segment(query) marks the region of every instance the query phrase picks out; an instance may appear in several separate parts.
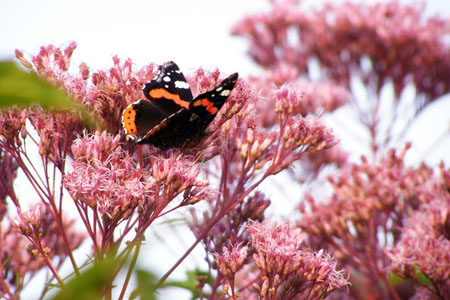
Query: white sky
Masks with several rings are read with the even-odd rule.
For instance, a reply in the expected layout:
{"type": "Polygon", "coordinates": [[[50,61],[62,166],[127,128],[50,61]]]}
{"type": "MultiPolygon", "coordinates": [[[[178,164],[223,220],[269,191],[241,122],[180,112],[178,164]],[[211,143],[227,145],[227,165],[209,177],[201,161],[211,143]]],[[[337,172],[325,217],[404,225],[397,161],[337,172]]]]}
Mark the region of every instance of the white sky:
{"type": "MultiPolygon", "coordinates": [[[[217,68],[227,73],[238,71],[243,75],[253,71],[254,66],[245,54],[247,49],[245,42],[241,39],[229,36],[229,30],[234,23],[247,13],[261,11],[269,5],[267,0],[150,0],[145,1],[89,0],[70,1],[52,0],[0,0],[0,59],[13,58],[15,49],[20,49],[29,54],[35,54],[41,45],[52,44],[63,47],[73,40],[78,43],[73,62],[77,65],[83,61],[96,70],[111,66],[111,57],[116,54],[123,58],[131,57],[138,67],[151,62],[160,63],[170,60],[177,62],[186,73],[199,67],[217,68]]],[[[450,0],[427,0],[427,10],[429,14],[439,13],[450,16],[450,0]]],[[[315,5],[324,0],[304,0],[315,5]]]]}
{"type": "MultiPolygon", "coordinates": [[[[266,0],[155,0],[141,1],[91,0],[68,1],[56,0],[0,0],[0,60],[14,58],[14,50],[19,49],[28,54],[36,54],[40,46],[50,44],[64,47],[71,41],[76,41],[78,45],[73,57],[72,64],[76,66],[85,61],[92,70],[109,68],[112,64],[112,56],[117,54],[121,59],[131,58],[138,67],[152,62],[159,63],[172,60],[178,63],[183,72],[190,73],[199,67],[212,68],[218,67],[222,72],[229,73],[238,71],[241,75],[256,74],[258,70],[246,55],[247,47],[243,39],[229,36],[229,31],[232,25],[247,13],[258,12],[268,7],[266,0]]],[[[450,0],[427,0],[427,14],[432,15],[436,13],[450,17],[450,0]]],[[[173,252],[164,253],[170,261],[165,263],[161,271],[168,269],[187,246],[169,246],[173,252]]],[[[448,129],[448,118],[431,118],[434,128],[448,129]]],[[[147,261],[156,269],[162,261],[158,257],[155,264],[155,253],[150,246],[144,249],[152,256],[147,261]]],[[[415,127],[428,129],[432,124],[424,115],[425,120],[415,127]]],[[[190,234],[186,227],[177,233],[181,236],[190,234]]],[[[22,299],[33,299],[33,290],[22,299]]],[[[438,159],[449,155],[443,152],[435,155],[438,159]]],[[[186,268],[193,268],[196,264],[188,261],[186,268]]],[[[160,299],[169,299],[168,295],[163,294],[160,299]]],[[[322,0],[316,1],[311,0],[307,2],[323,3],[322,0]]],[[[419,134],[429,135],[429,131],[423,131],[419,134]]]]}
{"type": "Polygon", "coordinates": [[[140,66],[151,62],[160,63],[170,60],[177,62],[182,70],[187,73],[196,69],[200,66],[211,68],[217,67],[227,73],[249,68],[250,63],[245,54],[246,50],[245,43],[240,39],[230,37],[229,32],[232,25],[247,12],[255,12],[267,4],[263,1],[253,0],[242,1],[238,0],[217,1],[205,0],[184,1],[180,0],[156,1],[92,1],[88,0],[72,1],[49,0],[43,1],[10,1],[0,0],[0,59],[14,56],[14,49],[18,48],[32,54],[37,52],[40,46],[45,44],[66,45],[73,39],[79,44],[74,56],[76,65],[83,61],[95,69],[108,67],[112,64],[111,57],[116,54],[122,58],[130,57],[140,66]]]}

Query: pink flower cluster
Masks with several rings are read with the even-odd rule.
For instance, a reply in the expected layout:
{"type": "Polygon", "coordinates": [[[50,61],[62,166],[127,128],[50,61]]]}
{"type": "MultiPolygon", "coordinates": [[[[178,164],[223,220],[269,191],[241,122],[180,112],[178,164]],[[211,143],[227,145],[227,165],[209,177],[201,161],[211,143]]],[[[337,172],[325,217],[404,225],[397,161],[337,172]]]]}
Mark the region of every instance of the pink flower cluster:
{"type": "MultiPolygon", "coordinates": [[[[25,56],[21,51],[16,50],[16,56],[23,65],[38,74],[43,78],[64,90],[67,94],[77,100],[82,104],[99,115],[102,119],[94,118],[100,125],[105,123],[108,130],[115,133],[119,131],[121,114],[122,110],[130,103],[138,99],[143,97],[141,90],[143,85],[152,78],[154,77],[157,70],[156,65],[152,64],[144,67],[136,72],[132,72],[132,62],[129,58],[122,66],[120,60],[117,56],[113,57],[114,66],[107,72],[101,70],[90,75],[88,67],[85,63],[80,64],[79,69],[79,76],[74,76],[69,72],[70,60],[72,54],[76,47],[76,43],[72,42],[67,48],[63,50],[52,45],[41,47],[40,52],[29,60],[25,56]]],[[[81,131],[77,128],[68,128],[74,131],[81,131]]],[[[50,121],[50,126],[54,124],[50,121]]],[[[47,130],[51,132],[51,128],[47,130]]]]}
{"type": "Polygon", "coordinates": [[[129,104],[143,97],[142,88],[146,82],[150,81],[156,74],[157,70],[157,65],[153,64],[149,64],[134,72],[132,69],[133,64],[131,59],[127,59],[121,66],[120,59],[114,55],[113,60],[114,66],[106,72],[101,70],[92,74],[91,79],[92,83],[86,93],[85,97],[82,98],[82,103],[99,115],[106,124],[108,129],[111,133],[115,133],[120,130],[121,122],[121,114],[124,108],[129,104]]]}
{"type": "Polygon", "coordinates": [[[25,275],[33,276],[38,271],[46,267],[52,272],[54,277],[59,279],[60,284],[62,281],[58,274],[58,270],[62,265],[68,256],[67,248],[72,251],[79,247],[85,239],[85,235],[74,228],[75,220],[64,216],[60,221],[64,229],[64,238],[61,238],[61,233],[59,223],[55,221],[55,217],[45,204],[41,203],[32,206],[28,211],[18,210],[18,217],[10,222],[12,226],[1,232],[1,242],[0,247],[3,270],[1,277],[1,292],[10,296],[14,292],[19,293],[26,283],[25,275]]]}
{"type": "Polygon", "coordinates": [[[25,127],[25,123],[28,116],[28,112],[17,108],[11,108],[0,111],[0,137],[2,138],[0,142],[2,147],[6,149],[9,146],[22,146],[22,140],[20,139],[26,137],[27,133],[25,127]]]}
{"type": "Polygon", "coordinates": [[[406,219],[404,223],[401,236],[398,242],[392,250],[386,253],[392,261],[390,268],[391,271],[400,275],[405,278],[411,279],[423,286],[425,291],[421,291],[422,294],[426,294],[428,298],[447,299],[450,295],[450,194],[448,188],[448,182],[445,182],[445,178],[449,176],[450,170],[445,170],[442,165],[441,172],[441,178],[437,178],[431,175],[423,192],[428,194],[422,202],[419,208],[406,219]],[[425,275],[427,282],[420,277],[425,275]]]}
{"type": "MultiPolygon", "coordinates": [[[[32,252],[33,249],[29,246],[29,242],[25,237],[18,233],[16,229],[12,226],[2,226],[2,230],[0,236],[1,240],[0,249],[1,253],[2,271],[0,274],[0,279],[1,283],[0,292],[6,294],[10,291],[15,290],[18,295],[26,283],[25,278],[27,275],[31,277],[44,267],[45,267],[45,263],[41,257],[32,252]]],[[[10,299],[14,299],[12,291],[9,295],[10,299]]]]}
{"type": "Polygon", "coordinates": [[[219,272],[227,279],[232,291],[232,297],[238,297],[242,295],[246,299],[250,298],[269,299],[323,299],[334,290],[342,288],[349,284],[343,275],[343,271],[337,271],[335,261],[321,250],[316,253],[304,247],[303,243],[306,237],[301,230],[288,222],[279,224],[268,222],[250,222],[247,229],[251,239],[252,251],[239,246],[233,247],[229,250],[224,248],[221,254],[216,254],[215,259],[219,272]],[[260,273],[249,272],[247,276],[255,276],[251,288],[241,288],[239,292],[235,292],[234,278],[246,260],[246,257],[252,253],[252,261],[260,273]]]}
{"type": "Polygon", "coordinates": [[[103,217],[107,217],[111,219],[127,219],[133,212],[139,202],[149,196],[149,192],[144,188],[149,177],[148,171],[144,169],[138,169],[135,161],[124,153],[118,145],[120,136],[113,137],[103,133],[96,132],[95,134],[77,139],[72,146],[74,154],[77,159],[73,164],[73,170],[64,176],[64,185],[74,200],[79,201],[92,208],[97,209],[103,217]]]}
{"type": "Polygon", "coordinates": [[[116,244],[120,243],[128,232],[134,229],[138,232],[135,238],[136,242],[140,240],[147,227],[151,225],[155,219],[167,213],[166,209],[173,200],[182,195],[179,203],[174,209],[186,205],[190,205],[209,197],[211,192],[208,188],[208,180],[201,179],[200,171],[193,161],[188,159],[177,152],[159,152],[159,156],[153,155],[146,158],[146,167],[141,167],[135,159],[122,149],[119,144],[121,139],[120,135],[112,136],[103,131],[93,134],[85,134],[73,142],[72,151],[76,159],[73,163],[72,170],[64,176],[63,184],[79,208],[82,217],[97,251],[101,252],[116,244]],[[127,219],[126,226],[119,238],[114,239],[114,233],[118,225],[127,219]],[[92,212],[95,217],[91,218],[92,212]]]}
{"type": "Polygon", "coordinates": [[[277,123],[277,116],[274,112],[276,103],[270,100],[272,97],[281,98],[299,98],[290,100],[296,105],[291,108],[292,111],[303,116],[325,112],[332,112],[347,103],[350,98],[350,92],[345,88],[335,84],[330,81],[318,82],[303,80],[297,80],[297,73],[294,67],[284,65],[281,67],[277,67],[273,70],[270,70],[266,76],[256,77],[252,76],[248,79],[254,87],[260,91],[259,93],[262,98],[258,103],[256,107],[260,116],[263,127],[270,127],[277,123]],[[288,74],[284,73],[293,70],[288,74]]]}
{"type": "Polygon", "coordinates": [[[15,200],[14,193],[14,188],[13,183],[17,175],[18,163],[11,154],[7,152],[0,148],[0,209],[0,219],[3,219],[7,212],[7,208],[6,197],[10,195],[13,200],[15,200]]]}
{"type": "MultiPolygon", "coordinates": [[[[86,87],[82,78],[73,77],[67,72],[70,65],[70,59],[76,47],[76,42],[71,42],[66,49],[63,50],[52,45],[45,46],[41,47],[39,53],[31,58],[31,63],[20,50],[16,50],[16,58],[27,68],[37,73],[41,77],[58,86],[65,87],[70,95],[77,94],[85,90],[86,87]],[[74,91],[75,89],[78,93],[72,93],[69,91],[74,91]]],[[[79,69],[85,68],[85,65],[79,69]]]]}
{"type": "MultiPolygon", "coordinates": [[[[35,249],[33,249],[34,254],[39,254],[51,258],[56,255],[59,256],[61,261],[65,260],[66,252],[66,247],[63,240],[55,238],[59,233],[58,225],[54,222],[54,218],[50,211],[46,208],[44,204],[38,204],[33,206],[27,211],[18,211],[18,218],[13,220],[12,224],[15,229],[28,239],[35,249]]],[[[83,242],[85,238],[84,234],[76,231],[74,227],[76,221],[66,216],[63,219],[63,224],[70,244],[69,246],[72,250],[77,248],[83,242]]]]}
{"type": "Polygon", "coordinates": [[[76,137],[76,133],[81,131],[84,127],[81,122],[78,116],[71,113],[64,112],[52,114],[48,114],[42,110],[37,109],[30,113],[29,119],[40,137],[39,142],[39,154],[45,159],[47,159],[57,165],[59,169],[63,169],[65,157],[67,155],[71,156],[71,145],[76,137]]]}
{"type": "Polygon", "coordinates": [[[359,298],[358,294],[368,290],[374,295],[384,295],[398,299],[400,291],[395,290],[388,281],[389,272],[394,272],[408,278],[417,278],[417,268],[431,280],[436,282],[437,295],[445,295],[448,290],[448,244],[448,228],[449,195],[444,174],[441,180],[435,176],[432,169],[424,165],[417,168],[406,167],[403,162],[407,147],[402,153],[390,152],[388,156],[375,163],[371,163],[363,157],[361,165],[352,164],[340,170],[339,175],[328,178],[334,190],[328,203],[320,203],[309,194],[305,199],[307,203],[300,204],[300,209],[303,215],[298,225],[310,236],[309,243],[315,247],[324,247],[336,254],[340,261],[352,271],[366,278],[359,283],[359,289],[352,289],[353,296],[359,298]],[[393,250],[389,250],[392,244],[396,245],[393,250]]]}
{"type": "Polygon", "coordinates": [[[249,15],[236,24],[232,30],[233,34],[244,36],[249,42],[249,53],[255,61],[263,66],[271,68],[284,64],[292,65],[301,72],[306,72],[308,68],[308,60],[313,57],[319,60],[321,69],[329,78],[348,86],[352,72],[361,69],[361,74],[366,84],[373,87],[379,92],[383,84],[389,80],[393,82],[397,97],[409,82],[412,82],[425,97],[427,102],[433,100],[450,90],[449,71],[450,62],[449,47],[444,38],[450,31],[449,21],[436,17],[430,18],[425,22],[422,17],[423,6],[419,5],[406,5],[396,1],[366,5],[347,2],[341,5],[326,4],[322,9],[314,11],[304,9],[290,1],[275,2],[270,12],[249,15]]]}
{"type": "Polygon", "coordinates": [[[141,219],[145,219],[148,213],[150,213],[149,208],[151,208],[158,212],[160,212],[173,200],[180,195],[182,195],[181,201],[178,207],[186,205],[191,205],[205,199],[209,199],[214,193],[208,188],[209,182],[201,174],[200,170],[193,160],[188,157],[184,157],[178,153],[168,151],[166,157],[162,156],[152,156],[150,159],[151,173],[151,178],[146,187],[152,194],[151,203],[146,203],[141,208],[141,219]]]}

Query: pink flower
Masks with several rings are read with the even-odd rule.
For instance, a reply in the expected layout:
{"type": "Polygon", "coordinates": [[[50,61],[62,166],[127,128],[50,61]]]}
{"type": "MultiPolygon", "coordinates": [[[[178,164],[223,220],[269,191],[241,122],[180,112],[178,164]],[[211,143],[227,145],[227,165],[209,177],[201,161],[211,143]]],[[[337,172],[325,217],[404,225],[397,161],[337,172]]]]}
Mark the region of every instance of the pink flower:
{"type": "Polygon", "coordinates": [[[290,299],[300,296],[305,299],[312,299],[324,297],[334,290],[350,285],[343,275],[343,271],[336,271],[336,262],[322,250],[316,253],[302,246],[306,236],[300,229],[287,222],[279,224],[268,222],[263,223],[251,222],[248,229],[252,239],[251,245],[255,251],[252,259],[261,273],[261,280],[257,288],[259,291],[260,297],[264,298],[268,295],[276,295],[276,297],[290,299]]]}
{"type": "Polygon", "coordinates": [[[17,146],[21,146],[22,144],[21,138],[25,138],[27,134],[26,130],[25,125],[26,120],[29,114],[28,110],[22,109],[14,108],[10,108],[5,110],[0,111],[0,145],[4,148],[14,147],[17,146]]]}
{"type": "Polygon", "coordinates": [[[114,56],[113,59],[114,66],[107,72],[103,71],[99,71],[93,74],[91,79],[92,84],[87,91],[86,95],[81,102],[101,116],[110,132],[118,132],[121,128],[121,114],[124,108],[135,101],[144,97],[142,93],[142,88],[146,82],[150,81],[156,74],[157,70],[157,64],[151,64],[143,67],[136,72],[131,71],[133,64],[131,59],[127,59],[122,65],[118,56],[114,56]]]}
{"type": "Polygon", "coordinates": [[[41,226],[41,206],[37,205],[35,207],[26,212],[18,211],[18,215],[19,215],[18,219],[14,220],[12,224],[14,228],[22,234],[30,237],[34,234],[40,235],[42,233],[41,226]]]}
{"type": "Polygon", "coordinates": [[[64,112],[48,113],[42,110],[37,109],[29,114],[29,119],[40,137],[39,144],[39,154],[53,162],[61,169],[63,168],[66,153],[71,156],[70,146],[76,137],[76,132],[80,132],[83,127],[84,127],[78,117],[71,113],[64,112]]]}
{"type": "Polygon", "coordinates": [[[35,252],[48,257],[59,256],[63,260],[67,255],[67,246],[72,250],[78,248],[85,238],[85,235],[79,232],[74,229],[75,221],[67,217],[63,217],[63,226],[70,245],[66,245],[61,237],[61,233],[59,228],[52,215],[45,205],[40,203],[31,207],[28,211],[24,212],[18,209],[18,218],[12,221],[12,226],[29,240],[33,246],[35,252]]]}
{"type": "Polygon", "coordinates": [[[245,247],[233,247],[229,251],[225,246],[220,253],[215,253],[214,256],[217,267],[219,271],[223,276],[228,278],[233,279],[238,270],[239,270],[247,257],[247,251],[245,247]]]}
{"type": "Polygon", "coordinates": [[[87,162],[106,161],[109,156],[118,148],[118,145],[121,138],[119,134],[112,138],[106,131],[100,132],[96,131],[94,134],[90,135],[84,132],[84,136],[77,139],[73,142],[71,148],[74,158],[87,162]]]}
{"type": "MultiPolygon", "coordinates": [[[[400,153],[392,151],[378,162],[370,163],[363,157],[361,164],[346,165],[337,176],[330,177],[329,180],[333,188],[333,193],[327,201],[316,200],[310,195],[305,196],[306,203],[301,204],[300,209],[303,215],[298,225],[310,236],[312,247],[317,243],[336,253],[342,263],[365,279],[361,281],[362,289],[369,289],[373,294],[399,297],[393,287],[385,286],[390,264],[388,257],[396,262],[395,270],[401,274],[408,261],[412,251],[423,254],[422,265],[429,265],[423,270],[442,278],[445,273],[445,240],[439,239],[439,235],[430,235],[432,229],[424,226],[411,226],[416,223],[439,227],[447,213],[444,202],[436,201],[436,199],[448,199],[448,193],[433,173],[432,169],[424,165],[417,168],[405,167],[403,160],[408,146],[400,153]],[[388,240],[395,244],[399,241],[399,228],[404,228],[403,238],[392,253],[387,252],[389,245],[388,240]],[[422,205],[429,207],[426,213],[409,215],[422,205]],[[432,263],[433,260],[444,262],[444,264],[432,263]],[[435,217],[442,221],[431,222],[435,217]],[[436,208],[431,214],[430,207],[436,208]]],[[[412,266],[417,264],[417,260],[411,260],[408,269],[412,273],[412,266]]]]}
{"type": "Polygon", "coordinates": [[[112,219],[119,218],[127,219],[141,201],[150,196],[145,187],[149,178],[148,170],[142,169],[138,169],[135,161],[124,153],[118,145],[119,136],[113,137],[105,133],[101,134],[98,131],[96,134],[78,138],[74,143],[72,148],[77,159],[73,164],[73,170],[65,175],[64,180],[64,185],[74,199],[81,202],[90,207],[98,210],[101,215],[105,215],[112,219]]]}
{"type": "Polygon", "coordinates": [[[151,180],[147,183],[146,188],[152,195],[150,202],[142,201],[140,209],[147,212],[155,203],[157,212],[166,207],[171,201],[181,194],[183,194],[181,205],[187,205],[194,204],[199,201],[210,197],[211,192],[208,188],[208,180],[202,178],[200,171],[193,161],[187,157],[183,157],[180,153],[168,151],[166,157],[162,156],[152,156],[150,160],[151,166],[150,170],[151,180]]]}
{"type": "Polygon", "coordinates": [[[7,206],[6,199],[9,195],[13,201],[17,201],[16,200],[13,183],[17,175],[17,170],[19,166],[17,162],[11,154],[7,152],[2,148],[0,148],[0,219],[1,221],[7,212],[7,206]]]}
{"type": "MultiPolygon", "coordinates": [[[[29,280],[27,277],[31,277],[44,267],[45,264],[41,257],[35,255],[30,248],[27,239],[11,226],[2,226],[2,229],[0,233],[1,245],[1,260],[2,264],[3,280],[8,283],[11,290],[14,290],[19,293],[25,283],[29,280]]],[[[2,292],[7,292],[3,287],[2,292]]]]}
{"type": "MultiPolygon", "coordinates": [[[[385,252],[392,261],[391,270],[403,277],[413,279],[427,288],[431,297],[439,297],[444,299],[450,297],[450,195],[445,183],[441,181],[441,185],[433,185],[437,189],[425,191],[426,193],[431,192],[429,199],[421,203],[419,210],[415,211],[405,222],[400,239],[392,250],[385,252]],[[419,278],[424,275],[433,285],[429,285],[419,278]]],[[[441,173],[447,173],[442,168],[441,173]]]]}
{"type": "Polygon", "coordinates": [[[384,83],[389,80],[393,81],[397,98],[408,82],[414,83],[420,92],[430,101],[450,90],[449,71],[450,60],[448,44],[444,40],[449,30],[449,22],[436,16],[423,22],[423,7],[419,5],[406,5],[395,1],[388,3],[378,3],[370,5],[358,4],[348,2],[341,5],[325,5],[323,9],[315,11],[307,10],[300,5],[295,6],[288,2],[275,3],[269,12],[250,15],[244,18],[234,26],[231,33],[243,36],[249,40],[249,53],[255,61],[265,67],[276,68],[283,64],[288,64],[297,68],[300,73],[306,73],[308,69],[307,61],[311,58],[318,58],[323,73],[329,78],[348,86],[354,70],[360,70],[365,83],[372,86],[379,92],[384,83]],[[362,67],[361,58],[369,57],[369,67],[362,67]],[[395,51],[391,49],[408,49],[405,51],[395,51]]]}

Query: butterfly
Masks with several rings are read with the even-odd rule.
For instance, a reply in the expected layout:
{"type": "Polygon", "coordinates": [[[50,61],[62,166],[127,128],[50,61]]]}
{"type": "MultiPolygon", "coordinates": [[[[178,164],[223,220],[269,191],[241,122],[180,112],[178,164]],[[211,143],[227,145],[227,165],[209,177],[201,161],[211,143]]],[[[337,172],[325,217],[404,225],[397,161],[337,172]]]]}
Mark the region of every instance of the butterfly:
{"type": "Polygon", "coordinates": [[[192,147],[205,138],[208,134],[206,129],[215,117],[231,93],[238,79],[238,73],[232,74],[212,89],[199,95],[194,99],[189,85],[179,68],[174,62],[170,61],[160,66],[158,76],[146,84],[143,90],[146,99],[141,99],[131,104],[125,108],[122,114],[122,124],[128,138],[135,140],[139,144],[151,144],[161,149],[192,147]]]}

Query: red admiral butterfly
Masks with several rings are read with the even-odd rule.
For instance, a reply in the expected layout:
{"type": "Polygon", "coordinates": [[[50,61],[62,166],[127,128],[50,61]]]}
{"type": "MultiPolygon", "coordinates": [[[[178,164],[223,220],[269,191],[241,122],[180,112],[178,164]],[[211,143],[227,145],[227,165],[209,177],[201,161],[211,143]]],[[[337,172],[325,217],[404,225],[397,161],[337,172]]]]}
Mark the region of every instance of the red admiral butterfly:
{"type": "Polygon", "coordinates": [[[233,89],[238,78],[238,73],[232,74],[211,90],[193,98],[189,85],[176,64],[171,61],[159,67],[159,75],[144,86],[143,93],[148,100],[139,100],[129,105],[122,113],[122,124],[127,137],[134,139],[140,144],[151,144],[162,149],[192,147],[207,136],[206,129],[221,108],[233,89]]]}

